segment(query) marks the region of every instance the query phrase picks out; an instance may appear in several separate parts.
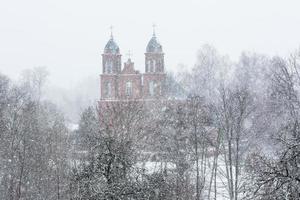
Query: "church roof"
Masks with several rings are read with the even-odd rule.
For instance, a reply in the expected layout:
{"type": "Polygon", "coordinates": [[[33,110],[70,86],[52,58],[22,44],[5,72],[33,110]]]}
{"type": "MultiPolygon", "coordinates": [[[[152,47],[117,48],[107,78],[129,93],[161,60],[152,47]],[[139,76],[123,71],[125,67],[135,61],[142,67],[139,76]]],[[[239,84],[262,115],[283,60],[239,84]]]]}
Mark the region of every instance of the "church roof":
{"type": "Polygon", "coordinates": [[[146,52],[149,53],[162,53],[162,45],[158,42],[155,34],[153,34],[153,35],[149,42],[148,43],[147,47],[146,48],[146,52]]]}
{"type": "Polygon", "coordinates": [[[112,36],[109,41],[107,43],[104,49],[104,53],[119,54],[120,52],[119,46],[117,45],[112,36]]]}
{"type": "Polygon", "coordinates": [[[124,67],[122,71],[122,74],[139,74],[139,71],[134,69],[134,64],[131,60],[129,57],[126,63],[124,63],[124,67]]]}

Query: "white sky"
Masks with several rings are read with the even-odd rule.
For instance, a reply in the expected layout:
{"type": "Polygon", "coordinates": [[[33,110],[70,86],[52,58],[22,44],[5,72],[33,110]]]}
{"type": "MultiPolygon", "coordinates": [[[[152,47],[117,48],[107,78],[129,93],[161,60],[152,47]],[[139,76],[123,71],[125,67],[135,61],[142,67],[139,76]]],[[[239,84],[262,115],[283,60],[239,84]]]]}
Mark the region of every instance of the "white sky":
{"type": "Polygon", "coordinates": [[[46,66],[50,72],[51,81],[59,86],[68,88],[87,76],[100,74],[101,68],[101,54],[110,34],[109,26],[114,25],[114,35],[123,55],[123,63],[127,59],[126,53],[130,50],[133,54],[132,58],[137,69],[143,71],[144,65],[144,54],[146,46],[152,34],[152,24],[157,23],[156,33],[166,55],[166,69],[175,70],[180,62],[191,67],[195,60],[197,49],[203,44],[208,43],[213,45],[223,54],[227,54],[236,61],[242,51],[254,51],[271,55],[280,55],[285,56],[300,46],[300,0],[180,0],[60,0],[0,0],[0,72],[15,78],[23,69],[38,66],[46,66]]]}

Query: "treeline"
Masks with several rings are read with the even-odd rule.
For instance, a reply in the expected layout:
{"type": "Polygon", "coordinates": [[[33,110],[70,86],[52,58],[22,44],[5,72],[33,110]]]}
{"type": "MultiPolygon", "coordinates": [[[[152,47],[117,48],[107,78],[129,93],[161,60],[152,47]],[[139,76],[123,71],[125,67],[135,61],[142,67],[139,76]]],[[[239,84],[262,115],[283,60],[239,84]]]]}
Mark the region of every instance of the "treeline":
{"type": "Polygon", "coordinates": [[[300,101],[299,94],[300,74],[300,52],[296,51],[287,58],[272,57],[251,53],[243,53],[238,62],[232,62],[228,57],[220,55],[212,46],[204,45],[198,52],[196,65],[190,70],[182,70],[178,73],[168,75],[166,86],[167,98],[148,102],[134,101],[115,102],[91,106],[82,112],[77,130],[73,131],[68,130],[64,117],[53,105],[42,98],[42,89],[45,73],[38,70],[31,71],[18,84],[14,84],[4,76],[0,76],[0,125],[1,131],[0,195],[1,199],[105,199],[111,200],[124,199],[179,199],[183,200],[194,199],[300,199],[300,144],[299,121],[300,101]]]}
{"type": "Polygon", "coordinates": [[[19,83],[14,83],[5,76],[0,75],[0,162],[0,199],[6,200],[27,199],[66,199],[66,193],[68,190],[68,173],[69,168],[67,154],[69,149],[68,132],[63,115],[56,108],[56,106],[42,99],[42,90],[47,74],[41,67],[34,70],[25,71],[19,83]]]}

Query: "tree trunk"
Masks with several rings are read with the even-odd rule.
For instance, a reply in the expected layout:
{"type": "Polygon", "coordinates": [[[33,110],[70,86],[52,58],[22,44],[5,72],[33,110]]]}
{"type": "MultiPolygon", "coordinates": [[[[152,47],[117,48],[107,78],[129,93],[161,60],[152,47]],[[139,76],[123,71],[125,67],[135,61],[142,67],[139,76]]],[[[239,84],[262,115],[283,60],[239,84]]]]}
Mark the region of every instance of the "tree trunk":
{"type": "Polygon", "coordinates": [[[194,127],[194,131],[195,143],[195,148],[196,164],[196,200],[200,200],[200,196],[199,191],[200,190],[199,185],[199,159],[198,146],[198,142],[196,132],[196,127],[194,127]]]}

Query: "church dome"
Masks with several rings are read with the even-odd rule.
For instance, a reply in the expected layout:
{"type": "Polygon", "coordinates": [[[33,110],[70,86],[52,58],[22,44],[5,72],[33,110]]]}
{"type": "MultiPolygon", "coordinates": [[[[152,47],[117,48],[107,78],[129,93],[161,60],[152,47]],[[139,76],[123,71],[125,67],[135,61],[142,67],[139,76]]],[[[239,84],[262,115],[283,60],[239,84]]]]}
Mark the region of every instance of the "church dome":
{"type": "Polygon", "coordinates": [[[104,53],[117,54],[121,53],[120,52],[119,47],[116,43],[112,37],[111,38],[107,43],[104,49],[104,53]]]}
{"type": "Polygon", "coordinates": [[[148,43],[147,47],[146,48],[146,52],[149,53],[162,53],[162,46],[157,40],[156,36],[154,34],[153,36],[148,43]]]}

